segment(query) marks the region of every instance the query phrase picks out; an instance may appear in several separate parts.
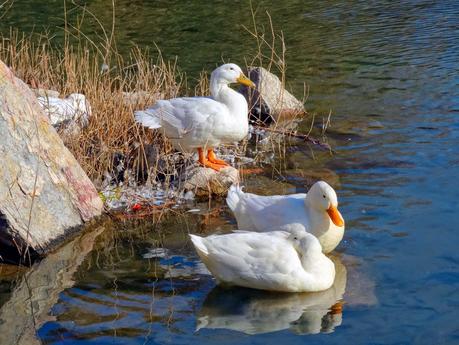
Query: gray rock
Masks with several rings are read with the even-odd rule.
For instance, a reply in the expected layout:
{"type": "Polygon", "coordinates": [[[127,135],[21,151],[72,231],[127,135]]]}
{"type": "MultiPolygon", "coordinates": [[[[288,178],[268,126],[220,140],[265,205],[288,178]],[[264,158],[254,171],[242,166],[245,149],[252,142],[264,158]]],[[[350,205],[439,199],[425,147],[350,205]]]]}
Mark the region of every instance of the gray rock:
{"type": "Polygon", "coordinates": [[[242,85],[239,91],[244,95],[248,102],[250,111],[250,115],[253,120],[257,120],[268,124],[274,121],[276,122],[288,118],[293,118],[305,112],[303,103],[294,97],[291,93],[286,90],[277,76],[262,67],[249,67],[247,72],[248,76],[256,85],[256,89],[251,89],[242,85]]]}
{"type": "MultiPolygon", "coordinates": [[[[9,69],[0,60],[0,138],[0,153],[3,158],[0,167],[0,217],[3,224],[0,228],[0,243],[14,243],[20,255],[28,248],[41,255],[50,251],[63,241],[81,225],[102,212],[103,204],[94,186],[73,156],[65,146],[41,108],[34,94],[25,83],[15,77],[9,69]]],[[[7,249],[0,244],[0,255],[7,249]]]]}
{"type": "Polygon", "coordinates": [[[222,169],[218,172],[210,168],[200,167],[193,168],[185,177],[185,181],[183,186],[186,191],[192,191],[198,198],[209,197],[212,195],[221,196],[225,196],[230,186],[234,183],[239,183],[239,174],[238,170],[230,166],[222,169]]]}

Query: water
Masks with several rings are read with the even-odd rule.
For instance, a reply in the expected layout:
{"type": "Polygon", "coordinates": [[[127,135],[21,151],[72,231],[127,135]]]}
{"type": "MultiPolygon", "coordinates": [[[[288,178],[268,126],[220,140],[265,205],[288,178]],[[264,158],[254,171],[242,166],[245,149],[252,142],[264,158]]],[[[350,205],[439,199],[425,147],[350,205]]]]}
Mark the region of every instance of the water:
{"type": "MultiPolygon", "coordinates": [[[[320,120],[332,110],[332,126],[326,133],[337,155],[314,151],[314,161],[308,145],[297,143],[290,144],[282,175],[250,176],[246,181],[247,189],[267,193],[304,191],[312,176],[324,176],[336,186],[347,228],[345,237],[333,257],[342,274],[331,291],[296,297],[247,291],[215,289],[215,283],[204,271],[187,239],[187,232],[206,234],[229,231],[236,223],[222,203],[189,205],[202,211],[197,213],[171,214],[158,225],[147,223],[103,223],[98,233],[70,244],[15,280],[3,270],[0,288],[0,314],[17,315],[1,327],[3,335],[16,332],[26,323],[21,318],[33,305],[38,336],[44,344],[179,344],[183,343],[220,344],[301,344],[459,344],[457,312],[459,305],[458,240],[454,217],[458,210],[459,145],[459,5],[454,1],[311,2],[291,1],[277,2],[264,1],[255,4],[261,13],[268,8],[275,22],[284,32],[288,50],[288,80],[291,88],[300,95],[304,81],[311,87],[306,107],[320,120]],[[29,301],[29,289],[36,297],[29,301]]],[[[208,6],[204,3],[119,1],[118,37],[126,47],[133,41],[144,46],[155,40],[168,58],[178,55],[179,65],[193,77],[203,68],[209,69],[223,58],[238,62],[253,49],[253,43],[240,24],[249,26],[251,18],[246,3],[217,1],[208,6]]],[[[0,26],[17,25],[27,30],[50,22],[51,29],[59,24],[62,2],[28,5],[18,0],[0,26]]],[[[88,3],[88,8],[108,20],[105,1],[88,3]]]]}

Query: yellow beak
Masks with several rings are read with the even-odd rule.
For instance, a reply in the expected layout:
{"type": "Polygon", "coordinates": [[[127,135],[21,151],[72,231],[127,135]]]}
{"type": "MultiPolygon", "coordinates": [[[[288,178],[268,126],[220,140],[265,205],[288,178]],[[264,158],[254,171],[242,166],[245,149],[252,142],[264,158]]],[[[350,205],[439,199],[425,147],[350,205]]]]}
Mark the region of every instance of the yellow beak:
{"type": "Polygon", "coordinates": [[[337,208],[333,206],[330,206],[327,210],[327,212],[329,216],[332,221],[336,226],[340,227],[344,226],[344,220],[337,208]]]}
{"type": "Polygon", "coordinates": [[[256,86],[252,81],[243,74],[241,72],[241,75],[236,79],[238,83],[239,83],[248,87],[255,88],[256,86]]]}

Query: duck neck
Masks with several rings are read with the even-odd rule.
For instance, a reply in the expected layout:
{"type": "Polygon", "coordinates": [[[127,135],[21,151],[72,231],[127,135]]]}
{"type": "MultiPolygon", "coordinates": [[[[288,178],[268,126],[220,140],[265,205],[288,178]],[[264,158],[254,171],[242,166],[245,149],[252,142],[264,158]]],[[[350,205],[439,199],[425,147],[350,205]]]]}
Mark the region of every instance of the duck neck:
{"type": "Polygon", "coordinates": [[[216,81],[218,80],[211,79],[210,85],[210,89],[211,95],[215,100],[226,105],[234,116],[238,116],[243,118],[247,118],[248,110],[248,106],[244,96],[229,87],[227,83],[216,81]]]}
{"type": "Polygon", "coordinates": [[[218,100],[220,99],[222,91],[224,94],[225,90],[223,89],[228,88],[228,85],[225,83],[213,78],[211,78],[210,83],[210,91],[211,95],[214,99],[218,100]]]}
{"type": "Polygon", "coordinates": [[[307,273],[311,275],[311,282],[318,287],[322,289],[326,289],[332,284],[334,277],[334,265],[322,252],[318,252],[304,251],[305,254],[300,257],[303,268],[307,273]]]}
{"type": "Polygon", "coordinates": [[[322,258],[323,254],[321,253],[310,253],[312,252],[308,250],[304,250],[300,255],[301,262],[306,271],[312,274],[317,273],[317,271],[320,272],[321,262],[322,264],[322,258]]]}
{"type": "Polygon", "coordinates": [[[305,201],[305,208],[309,221],[309,225],[311,229],[317,229],[317,234],[315,231],[314,235],[319,236],[328,229],[330,221],[328,214],[324,211],[317,209],[313,204],[310,199],[306,196],[305,201]]]}

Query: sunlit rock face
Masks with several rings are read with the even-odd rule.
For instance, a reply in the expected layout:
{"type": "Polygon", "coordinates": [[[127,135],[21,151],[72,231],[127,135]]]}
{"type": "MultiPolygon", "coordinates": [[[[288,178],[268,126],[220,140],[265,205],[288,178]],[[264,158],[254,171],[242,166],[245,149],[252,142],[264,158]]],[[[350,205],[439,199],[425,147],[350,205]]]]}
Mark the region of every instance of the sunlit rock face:
{"type": "Polygon", "coordinates": [[[0,149],[2,160],[0,167],[0,213],[7,224],[0,229],[0,242],[7,243],[13,241],[20,253],[27,245],[32,250],[40,254],[44,254],[53,249],[82,223],[101,213],[103,205],[94,186],[73,156],[64,145],[56,131],[51,125],[49,119],[43,112],[34,94],[25,83],[15,77],[9,69],[0,60],[0,149]]]}

